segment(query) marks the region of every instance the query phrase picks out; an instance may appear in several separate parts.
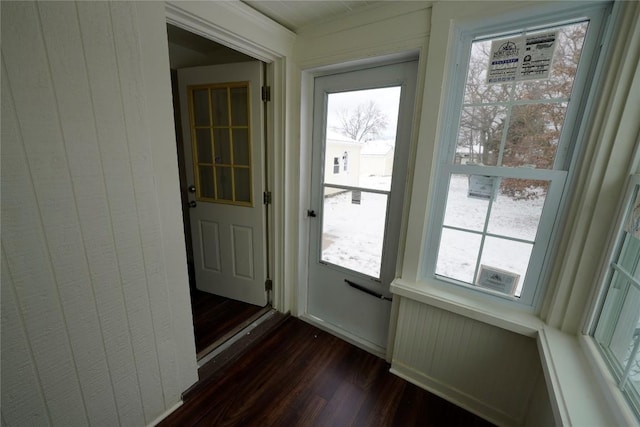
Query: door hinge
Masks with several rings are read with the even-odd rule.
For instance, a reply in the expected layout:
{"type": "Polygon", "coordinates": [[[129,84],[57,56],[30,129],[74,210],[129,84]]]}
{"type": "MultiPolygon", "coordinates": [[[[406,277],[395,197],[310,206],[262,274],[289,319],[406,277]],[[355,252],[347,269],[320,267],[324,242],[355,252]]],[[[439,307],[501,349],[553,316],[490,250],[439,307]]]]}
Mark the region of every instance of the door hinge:
{"type": "Polygon", "coordinates": [[[270,86],[264,86],[263,85],[261,94],[262,93],[261,97],[263,102],[267,102],[271,101],[271,90],[270,86]]]}
{"type": "Polygon", "coordinates": [[[265,191],[263,194],[263,203],[266,205],[268,205],[272,203],[272,193],[269,191],[265,191]]]}
{"type": "Polygon", "coordinates": [[[273,289],[273,283],[272,279],[268,278],[265,281],[265,290],[268,291],[272,291],[273,289]]]}

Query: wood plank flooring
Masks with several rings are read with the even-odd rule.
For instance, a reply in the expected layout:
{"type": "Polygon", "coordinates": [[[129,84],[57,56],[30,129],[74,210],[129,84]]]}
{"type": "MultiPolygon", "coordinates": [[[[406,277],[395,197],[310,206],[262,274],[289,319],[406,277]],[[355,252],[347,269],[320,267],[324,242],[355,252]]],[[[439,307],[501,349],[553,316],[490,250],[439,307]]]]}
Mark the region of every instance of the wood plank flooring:
{"type": "Polygon", "coordinates": [[[490,426],[491,424],[462,409],[395,376],[388,372],[389,366],[386,362],[298,319],[289,318],[276,330],[269,334],[251,350],[213,378],[178,409],[159,425],[166,426],[323,426],[339,427],[360,426],[490,426]]]}
{"type": "Polygon", "coordinates": [[[197,290],[192,290],[191,295],[192,309],[194,321],[194,328],[196,348],[198,355],[219,340],[231,333],[237,328],[262,311],[262,308],[253,305],[197,290]]]}

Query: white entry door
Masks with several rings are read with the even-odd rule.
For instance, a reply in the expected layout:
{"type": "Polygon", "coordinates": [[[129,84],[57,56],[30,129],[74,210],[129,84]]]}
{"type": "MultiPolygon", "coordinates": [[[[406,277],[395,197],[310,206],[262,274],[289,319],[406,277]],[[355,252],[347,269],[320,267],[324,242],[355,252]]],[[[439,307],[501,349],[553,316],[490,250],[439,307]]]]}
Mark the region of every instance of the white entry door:
{"type": "Polygon", "coordinates": [[[310,220],[310,249],[307,303],[307,316],[320,325],[377,354],[385,354],[391,305],[390,283],[395,278],[413,113],[417,62],[412,61],[316,78],[314,90],[314,120],[311,206],[308,213],[310,220]]]}
{"type": "Polygon", "coordinates": [[[261,87],[262,65],[259,61],[180,69],[178,74],[185,152],[186,173],[190,192],[190,215],[195,269],[196,287],[200,290],[261,306],[267,305],[266,279],[265,208],[263,204],[263,148],[261,87]]]}

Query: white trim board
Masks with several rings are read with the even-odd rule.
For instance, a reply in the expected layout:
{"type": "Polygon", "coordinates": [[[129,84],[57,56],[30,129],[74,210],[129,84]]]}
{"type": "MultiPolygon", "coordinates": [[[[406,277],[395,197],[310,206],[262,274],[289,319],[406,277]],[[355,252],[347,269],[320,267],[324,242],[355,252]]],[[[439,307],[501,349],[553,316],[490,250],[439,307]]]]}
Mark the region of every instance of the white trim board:
{"type": "Polygon", "coordinates": [[[285,160],[292,146],[286,124],[287,107],[290,103],[289,75],[290,71],[287,62],[293,48],[295,34],[244,5],[227,2],[165,2],[165,10],[167,22],[217,42],[267,63],[267,85],[272,87],[272,98],[268,113],[266,158],[270,161],[266,186],[273,194],[273,201],[269,218],[270,224],[271,277],[273,281],[273,307],[282,312],[290,312],[292,302],[285,284],[296,282],[286,278],[287,272],[284,262],[285,245],[286,211],[285,169],[290,167],[285,160]]]}
{"type": "Polygon", "coordinates": [[[412,368],[401,363],[394,362],[390,370],[390,372],[409,382],[434,394],[497,425],[504,426],[512,426],[519,425],[518,421],[498,409],[486,404],[472,396],[455,389],[435,379],[423,374],[412,368]]]}
{"type": "Polygon", "coordinates": [[[386,349],[382,348],[347,331],[337,326],[309,314],[304,314],[298,317],[304,321],[349,343],[370,353],[383,359],[386,357],[386,349]]]}

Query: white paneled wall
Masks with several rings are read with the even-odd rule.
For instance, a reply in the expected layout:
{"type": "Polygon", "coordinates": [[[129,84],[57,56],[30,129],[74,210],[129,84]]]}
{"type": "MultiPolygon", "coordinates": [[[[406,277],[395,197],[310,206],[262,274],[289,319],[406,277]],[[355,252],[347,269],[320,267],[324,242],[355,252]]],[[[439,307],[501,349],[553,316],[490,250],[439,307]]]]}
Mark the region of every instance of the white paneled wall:
{"type": "Polygon", "coordinates": [[[365,8],[362,13],[347,14],[333,20],[310,25],[299,30],[294,51],[296,63],[302,70],[321,66],[338,64],[359,59],[416,50],[425,48],[430,30],[431,10],[429,2],[417,2],[381,2],[373,8],[365,8]]]}
{"type": "MultiPolygon", "coordinates": [[[[174,234],[161,228],[163,212],[159,211],[161,189],[157,188],[157,145],[174,143],[169,103],[163,110],[148,105],[146,81],[159,79],[143,74],[141,39],[151,37],[166,44],[164,6],[160,1],[141,4],[126,2],[2,2],[2,307],[2,422],[7,425],[146,425],[177,403],[186,385],[196,381],[195,352],[189,317],[174,314],[188,312],[188,290],[183,241],[165,241],[162,236],[174,234]],[[180,283],[167,282],[167,269],[171,268],[173,277],[181,277],[180,283]],[[156,18],[156,25],[140,26],[138,20],[156,18]],[[166,139],[157,140],[158,126],[165,127],[166,139]],[[175,264],[167,265],[167,257],[175,257],[175,264]],[[140,34],[151,29],[157,34],[140,34]]],[[[165,58],[166,68],[153,71],[165,76],[165,86],[153,89],[166,92],[170,103],[169,68],[165,58]]],[[[175,159],[168,158],[175,174],[175,209],[180,210],[175,159]]]]}
{"type": "Polygon", "coordinates": [[[447,399],[500,425],[522,425],[526,418],[536,385],[542,374],[535,339],[524,336],[396,295],[401,299],[392,364],[393,372],[447,399]]]}

